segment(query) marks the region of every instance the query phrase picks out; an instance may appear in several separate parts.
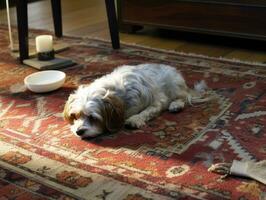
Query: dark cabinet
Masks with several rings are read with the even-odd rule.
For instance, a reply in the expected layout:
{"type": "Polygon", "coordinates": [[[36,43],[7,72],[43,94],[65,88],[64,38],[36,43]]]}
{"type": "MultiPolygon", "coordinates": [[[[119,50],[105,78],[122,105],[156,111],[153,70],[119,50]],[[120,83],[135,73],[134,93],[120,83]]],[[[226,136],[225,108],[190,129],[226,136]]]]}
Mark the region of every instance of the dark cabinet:
{"type": "Polygon", "coordinates": [[[125,29],[133,31],[138,29],[141,26],[148,25],[162,28],[187,31],[230,36],[255,39],[266,40],[266,0],[117,0],[119,21],[121,29],[125,29]]]}

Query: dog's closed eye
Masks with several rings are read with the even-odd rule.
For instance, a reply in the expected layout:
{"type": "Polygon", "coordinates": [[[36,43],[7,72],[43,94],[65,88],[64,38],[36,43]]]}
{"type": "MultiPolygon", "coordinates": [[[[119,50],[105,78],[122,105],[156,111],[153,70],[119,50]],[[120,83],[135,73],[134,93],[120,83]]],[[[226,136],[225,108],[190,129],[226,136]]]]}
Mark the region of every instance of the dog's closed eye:
{"type": "Polygon", "coordinates": [[[70,119],[73,120],[77,120],[77,117],[75,113],[71,113],[70,115],[70,119]]]}
{"type": "Polygon", "coordinates": [[[97,119],[94,115],[91,115],[87,116],[87,117],[90,122],[93,122],[97,120],[97,119]]]}
{"type": "Polygon", "coordinates": [[[71,124],[73,124],[75,120],[79,119],[81,114],[79,113],[70,113],[70,114],[67,119],[70,123],[71,124]]]}

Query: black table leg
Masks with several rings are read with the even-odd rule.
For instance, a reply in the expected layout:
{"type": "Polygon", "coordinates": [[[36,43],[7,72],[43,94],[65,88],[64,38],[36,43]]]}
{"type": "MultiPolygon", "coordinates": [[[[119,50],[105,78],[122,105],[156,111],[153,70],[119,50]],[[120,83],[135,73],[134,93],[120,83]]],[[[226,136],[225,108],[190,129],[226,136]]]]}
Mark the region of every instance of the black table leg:
{"type": "Polygon", "coordinates": [[[51,0],[52,9],[53,17],[54,26],[55,34],[58,37],[62,37],[63,33],[62,32],[62,19],[61,4],[61,0],[51,0]]]}
{"type": "Polygon", "coordinates": [[[121,48],[120,47],[120,42],[119,37],[118,24],[116,14],[115,4],[114,0],[105,0],[107,15],[108,19],[109,27],[112,43],[112,47],[115,49],[121,48]]]}
{"type": "Polygon", "coordinates": [[[19,44],[19,48],[20,60],[21,62],[29,57],[28,37],[28,19],[27,4],[27,0],[18,0],[16,1],[17,17],[18,35],[19,44]]]}

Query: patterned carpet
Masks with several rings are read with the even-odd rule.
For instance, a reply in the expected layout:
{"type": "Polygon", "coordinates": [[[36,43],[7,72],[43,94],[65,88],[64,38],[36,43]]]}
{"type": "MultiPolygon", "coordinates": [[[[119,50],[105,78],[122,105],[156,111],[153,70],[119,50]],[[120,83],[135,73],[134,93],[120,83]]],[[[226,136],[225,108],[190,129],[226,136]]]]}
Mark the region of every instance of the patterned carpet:
{"type": "MultiPolygon", "coordinates": [[[[70,45],[69,49],[59,54],[77,61],[79,65],[61,70],[67,74],[67,80],[63,88],[56,91],[44,94],[35,94],[26,90],[23,84],[24,77],[34,72],[34,69],[21,65],[10,54],[8,47],[8,35],[5,27],[0,27],[0,173],[0,199],[79,199],[102,200],[159,200],[182,199],[237,199],[241,200],[252,199],[262,200],[266,198],[266,186],[251,180],[233,177],[221,179],[219,175],[206,171],[211,164],[219,162],[229,162],[235,159],[261,160],[266,158],[266,69],[264,65],[246,63],[164,51],[123,44],[121,50],[113,51],[108,42],[82,38],[66,37],[59,41],[70,45]],[[137,64],[149,62],[170,64],[180,70],[191,87],[195,81],[204,79],[219,97],[216,101],[192,107],[188,107],[178,114],[164,113],[139,130],[132,130],[124,129],[114,135],[106,135],[90,140],[81,140],[70,133],[69,125],[63,121],[61,112],[68,95],[80,84],[89,83],[98,77],[110,72],[117,66],[124,64],[137,64]]],[[[31,38],[43,32],[34,31],[30,34],[31,38]]]]}

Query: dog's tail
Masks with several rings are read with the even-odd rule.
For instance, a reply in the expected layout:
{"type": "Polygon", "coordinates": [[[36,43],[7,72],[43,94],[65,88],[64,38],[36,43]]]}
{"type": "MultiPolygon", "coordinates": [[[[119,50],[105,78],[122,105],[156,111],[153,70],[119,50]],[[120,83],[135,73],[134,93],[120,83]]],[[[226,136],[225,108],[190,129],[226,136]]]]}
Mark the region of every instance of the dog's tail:
{"type": "Polygon", "coordinates": [[[210,95],[209,89],[205,81],[203,80],[194,84],[194,89],[189,89],[189,92],[187,96],[187,102],[191,105],[195,104],[202,103],[209,101],[214,98],[212,97],[214,96],[210,95]]]}

